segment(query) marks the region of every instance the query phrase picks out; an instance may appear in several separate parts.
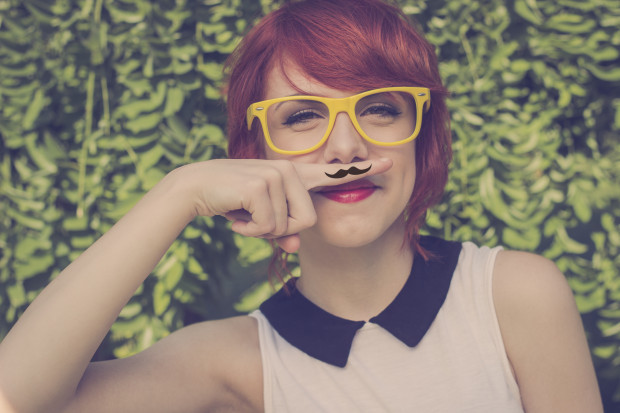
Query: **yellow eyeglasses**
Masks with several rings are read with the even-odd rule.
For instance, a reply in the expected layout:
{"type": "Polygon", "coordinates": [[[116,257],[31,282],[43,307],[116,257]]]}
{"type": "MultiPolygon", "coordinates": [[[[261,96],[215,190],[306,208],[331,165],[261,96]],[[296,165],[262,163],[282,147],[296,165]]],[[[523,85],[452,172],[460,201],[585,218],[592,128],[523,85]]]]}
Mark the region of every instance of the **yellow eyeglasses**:
{"type": "Polygon", "coordinates": [[[272,99],[254,103],[247,110],[247,124],[250,131],[254,118],[258,117],[268,146],[274,151],[281,154],[296,155],[312,152],[324,144],[330,135],[338,113],[347,112],[355,128],[362,137],[373,144],[383,146],[393,146],[410,142],[417,137],[421,128],[423,114],[430,108],[430,92],[428,88],[418,87],[389,87],[371,90],[345,98],[330,98],[314,96],[291,96],[272,99]]]}

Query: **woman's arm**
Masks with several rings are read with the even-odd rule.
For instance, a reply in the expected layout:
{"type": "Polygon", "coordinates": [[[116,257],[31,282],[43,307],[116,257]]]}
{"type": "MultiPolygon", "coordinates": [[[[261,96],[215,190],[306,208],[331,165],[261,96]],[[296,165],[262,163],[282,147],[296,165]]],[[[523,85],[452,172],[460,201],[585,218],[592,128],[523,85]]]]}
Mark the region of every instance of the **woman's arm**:
{"type": "Polygon", "coordinates": [[[54,411],[71,398],[93,354],[123,307],[185,226],[192,220],[195,215],[182,185],[173,176],[167,177],[151,191],[121,220],[50,283],[30,306],[0,345],[0,390],[19,412],[40,411],[54,411]]]}
{"type": "Polygon", "coordinates": [[[563,275],[550,260],[528,253],[502,250],[498,255],[494,270],[493,293],[499,323],[508,356],[516,376],[525,410],[529,413],[561,412],[566,413],[603,412],[602,404],[594,369],[580,317],[571,291],[563,275]]]}
{"type": "MultiPolygon", "coordinates": [[[[174,336],[143,356],[108,363],[91,368],[82,380],[93,354],[123,307],[185,226],[197,215],[225,215],[234,221],[232,229],[244,235],[277,238],[283,248],[292,250],[298,247],[297,232],[315,224],[317,218],[307,189],[323,185],[334,185],[361,178],[351,176],[335,182],[325,176],[325,172],[333,173],[343,165],[294,164],[286,161],[238,160],[216,160],[184,166],[170,173],[154,188],[120,221],[70,265],[36,298],[0,345],[0,403],[7,402],[18,412],[47,412],[60,410],[79,399],[81,406],[119,396],[114,384],[118,379],[127,383],[144,378],[150,383],[167,383],[170,377],[153,375],[151,363],[160,360],[162,365],[180,374],[192,362],[179,356],[185,364],[160,358],[177,354],[184,342],[197,342],[184,332],[174,336]]],[[[204,360],[205,382],[216,388],[217,367],[227,359],[220,357],[228,344],[223,338],[221,343],[210,343],[211,360],[204,360]]],[[[149,401],[157,408],[156,398],[144,397],[154,390],[148,386],[136,386],[137,392],[125,393],[123,397],[149,401]]],[[[368,176],[389,169],[391,160],[377,160],[368,176]]],[[[233,337],[237,332],[231,322],[223,325],[224,336],[233,337]]],[[[184,376],[188,383],[196,379],[189,374],[184,376]]]]}

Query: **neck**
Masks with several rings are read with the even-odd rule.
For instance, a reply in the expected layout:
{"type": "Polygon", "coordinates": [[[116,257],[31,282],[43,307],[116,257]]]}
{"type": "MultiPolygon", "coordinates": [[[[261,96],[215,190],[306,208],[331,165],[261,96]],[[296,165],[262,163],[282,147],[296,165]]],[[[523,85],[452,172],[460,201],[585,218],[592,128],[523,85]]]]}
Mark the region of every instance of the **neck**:
{"type": "Polygon", "coordinates": [[[336,247],[322,242],[312,242],[312,237],[302,237],[302,246],[299,252],[301,276],[296,285],[304,296],[320,307],[334,315],[351,320],[367,320],[380,313],[395,297],[402,288],[410,273],[413,259],[412,250],[407,246],[403,246],[404,234],[403,230],[404,226],[401,222],[396,222],[380,237],[369,244],[353,248],[336,247]]]}

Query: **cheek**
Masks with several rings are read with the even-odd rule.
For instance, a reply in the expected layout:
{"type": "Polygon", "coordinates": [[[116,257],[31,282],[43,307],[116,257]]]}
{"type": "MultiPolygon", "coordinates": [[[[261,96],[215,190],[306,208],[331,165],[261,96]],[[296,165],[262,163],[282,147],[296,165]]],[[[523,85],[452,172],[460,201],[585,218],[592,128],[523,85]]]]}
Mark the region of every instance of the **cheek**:
{"type": "Polygon", "coordinates": [[[415,145],[411,150],[407,151],[407,156],[405,160],[406,166],[406,174],[412,189],[414,185],[416,178],[416,160],[415,145]]]}
{"type": "Polygon", "coordinates": [[[315,151],[307,154],[299,155],[290,155],[280,154],[274,151],[265,145],[264,151],[265,155],[262,159],[271,160],[286,160],[294,162],[305,163],[320,163],[320,158],[317,153],[319,151],[315,151]]]}
{"type": "Polygon", "coordinates": [[[410,143],[392,148],[388,151],[377,154],[381,157],[386,157],[392,159],[393,163],[392,171],[402,179],[403,183],[410,183],[412,186],[416,175],[416,161],[415,157],[416,153],[414,143],[416,142],[410,142],[410,143]]]}
{"type": "Polygon", "coordinates": [[[400,174],[402,185],[402,195],[405,201],[408,202],[414,189],[416,178],[415,146],[411,145],[411,147],[403,148],[403,152],[399,152],[399,157],[398,162],[402,169],[400,174]]]}

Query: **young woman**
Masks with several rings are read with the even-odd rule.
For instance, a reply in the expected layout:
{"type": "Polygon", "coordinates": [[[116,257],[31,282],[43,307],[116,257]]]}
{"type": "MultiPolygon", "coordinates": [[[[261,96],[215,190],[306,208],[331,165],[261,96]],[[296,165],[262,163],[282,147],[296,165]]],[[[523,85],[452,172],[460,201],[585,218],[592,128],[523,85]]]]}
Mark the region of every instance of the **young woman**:
{"type": "Polygon", "coordinates": [[[115,226],[58,276],[38,297],[0,345],[0,404],[6,412],[196,412],[200,411],[269,412],[602,412],[592,364],[578,313],[565,280],[553,264],[537,256],[417,236],[428,207],[438,201],[444,187],[450,155],[448,115],[433,49],[393,6],[374,0],[312,0],[289,3],[262,20],[248,35],[233,56],[228,95],[230,158],[188,165],[171,172],[115,226]],[[202,323],[181,329],[140,354],[126,359],[89,363],[94,352],[122,308],[184,227],[197,215],[224,215],[233,221],[233,230],[244,235],[272,239],[286,252],[298,252],[302,275],[248,316],[202,323]]]}

